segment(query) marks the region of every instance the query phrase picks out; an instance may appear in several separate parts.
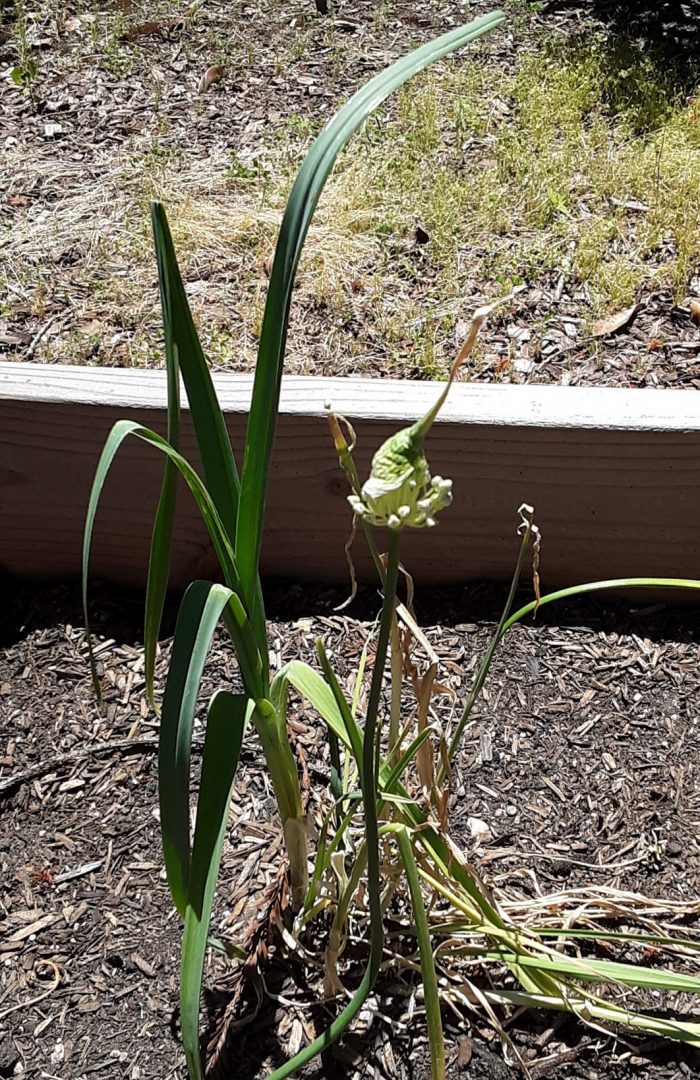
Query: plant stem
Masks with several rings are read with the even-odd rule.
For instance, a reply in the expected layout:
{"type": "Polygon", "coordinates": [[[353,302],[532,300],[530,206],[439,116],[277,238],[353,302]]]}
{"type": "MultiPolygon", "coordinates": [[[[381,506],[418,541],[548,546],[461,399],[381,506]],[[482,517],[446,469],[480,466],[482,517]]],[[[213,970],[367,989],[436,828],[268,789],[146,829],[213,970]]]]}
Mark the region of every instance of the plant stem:
{"type": "Polygon", "coordinates": [[[388,762],[391,766],[395,763],[399,750],[398,743],[399,739],[401,704],[401,696],[403,669],[403,660],[401,649],[400,628],[395,611],[392,617],[391,640],[391,701],[388,744],[389,750],[388,762]]]}
{"type": "Polygon", "coordinates": [[[419,950],[431,1060],[431,1072],[432,1080],[445,1080],[445,1050],[440,1007],[439,990],[430,936],[430,930],[421,892],[420,880],[408,831],[404,828],[397,832],[397,841],[409,888],[419,950]]]}
{"type": "Polygon", "coordinates": [[[383,932],[377,808],[377,722],[393,616],[395,609],[399,562],[399,532],[389,529],[389,539],[385,589],[375,661],[371,683],[365,727],[360,779],[364,801],[367,860],[367,884],[370,914],[370,954],[366,970],[355,995],[325,1032],[272,1074],[268,1080],[284,1080],[326,1049],[341,1036],[358,1013],[372,990],[380,967],[383,947],[383,932]]]}
{"type": "MultiPolygon", "coordinates": [[[[456,728],[450,740],[448,751],[448,761],[452,761],[460,742],[465,727],[488,674],[495,651],[504,633],[504,628],[513,603],[525,555],[531,535],[531,530],[529,526],[524,532],[509,591],[500,620],[482,660],[456,728]]],[[[442,763],[438,769],[436,785],[440,786],[444,783],[446,772],[442,763]]]]}
{"type": "Polygon", "coordinates": [[[297,766],[287,737],[285,717],[271,702],[264,699],[256,702],[253,720],[270,774],[282,822],[286,847],[289,860],[293,909],[297,912],[303,905],[308,885],[308,848],[297,766]]]}
{"type": "MultiPolygon", "coordinates": [[[[368,890],[372,933],[374,938],[376,922],[381,942],[382,926],[377,808],[378,754],[377,720],[383,683],[383,679],[395,610],[399,563],[400,535],[398,530],[389,529],[386,578],[375,662],[371,681],[363,743],[362,783],[365,811],[365,827],[368,852],[368,890]]],[[[378,966],[381,950],[381,943],[376,961],[378,966]]]]}

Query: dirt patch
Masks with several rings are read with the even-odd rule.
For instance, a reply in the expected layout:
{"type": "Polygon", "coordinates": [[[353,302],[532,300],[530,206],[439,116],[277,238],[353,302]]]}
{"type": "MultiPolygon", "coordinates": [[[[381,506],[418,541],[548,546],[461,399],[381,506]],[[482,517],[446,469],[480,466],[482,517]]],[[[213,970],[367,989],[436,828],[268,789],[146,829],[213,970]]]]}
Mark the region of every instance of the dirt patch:
{"type": "MultiPolygon", "coordinates": [[[[0,664],[0,905],[0,1075],[39,1077],[185,1077],[177,1034],[178,920],[173,915],[162,874],[157,820],[156,727],[145,703],[141,652],[133,630],[136,611],[102,596],[97,623],[106,710],[98,712],[91,690],[76,592],[60,589],[36,593],[9,591],[0,664]]],[[[513,633],[500,653],[453,775],[452,823],[483,877],[507,903],[537,903],[540,896],[587,888],[591,910],[605,904],[609,889],[634,890],[666,902],[652,917],[692,934],[694,921],[677,913],[693,907],[699,893],[700,646],[695,610],[607,603],[563,609],[513,633]],[[488,830],[475,840],[474,818],[488,830]]],[[[698,1061],[686,1051],[645,1040],[618,1040],[561,1018],[523,1016],[509,1027],[510,1037],[533,1076],[679,1079],[696,1073],[698,1061]]],[[[214,921],[214,933],[235,938],[257,913],[277,869],[281,842],[271,795],[254,741],[247,742],[238,775],[214,921]]],[[[308,1077],[337,1076],[428,1077],[427,1050],[420,1008],[410,1020],[411,980],[405,973],[380,984],[373,1009],[308,1077]]],[[[292,585],[272,593],[271,651],[276,664],[296,655],[312,657],[314,636],[323,634],[343,679],[357,660],[372,624],[375,602],[369,593],[346,619],[332,613],[337,594],[309,594],[292,585]]],[[[273,961],[266,975],[265,1005],[253,1025],[239,1030],[227,1051],[239,1077],[264,1077],[317,1020],[302,973],[273,961]]],[[[441,681],[460,691],[485,645],[497,595],[472,586],[448,597],[437,595],[418,613],[441,660],[441,681]]],[[[449,1011],[445,1017],[451,1076],[501,1080],[514,1075],[485,1020],[449,1011]]],[[[313,771],[313,801],[323,796],[326,765],[319,729],[298,707],[291,717],[293,734],[313,771]]],[[[232,967],[212,955],[204,977],[213,1032],[232,987],[232,967]]],[[[236,675],[230,651],[221,643],[208,666],[205,692],[236,675]]],[[[437,701],[437,719],[448,726],[453,708],[448,694],[437,701]]],[[[169,654],[166,644],[160,662],[160,677],[169,654]]]]}
{"type": "MultiPolygon", "coordinates": [[[[301,268],[289,340],[289,372],[438,378],[447,370],[473,308],[519,281],[526,286],[512,310],[492,325],[465,376],[471,380],[631,386],[700,386],[700,338],[690,305],[700,296],[696,242],[696,116],[686,48],[699,20],[662,4],[661,30],[671,27],[670,47],[685,60],[672,80],[658,17],[621,20],[618,5],[598,0],[541,5],[509,0],[509,24],[444,68],[458,80],[419,83],[412,97],[396,99],[356,144],[358,157],[375,161],[374,171],[354,175],[348,155],[322,201],[301,268]],[[537,147],[529,92],[521,103],[511,81],[527,53],[547,46],[554,57],[566,55],[591,32],[601,42],[603,70],[625,72],[623,91],[612,94],[611,113],[635,100],[651,126],[629,176],[620,165],[632,138],[623,130],[613,135],[593,181],[581,169],[576,148],[597,135],[586,108],[568,144],[537,147]],[[595,319],[616,314],[637,300],[640,310],[615,335],[595,336],[595,319]],[[673,133],[653,137],[666,91],[681,110],[673,133]],[[388,158],[393,172],[409,168],[398,187],[379,167],[388,158]],[[529,145],[533,164],[518,176],[529,145]],[[629,36],[623,54],[617,45],[621,28],[629,36]],[[534,205],[516,197],[533,189],[534,205]]],[[[0,113],[2,218],[8,229],[0,280],[7,296],[0,314],[0,358],[149,367],[162,362],[156,281],[147,222],[147,199],[160,196],[169,208],[192,303],[214,366],[248,371],[254,362],[271,252],[289,184],[313,135],[355,88],[406,49],[493,7],[485,0],[458,5],[352,0],[321,15],[312,0],[181,5],[122,0],[97,11],[83,5],[68,13],[51,0],[33,6],[19,0],[3,9],[0,61],[5,77],[0,113]]],[[[581,80],[575,67],[566,94],[575,94],[581,80]]]]}

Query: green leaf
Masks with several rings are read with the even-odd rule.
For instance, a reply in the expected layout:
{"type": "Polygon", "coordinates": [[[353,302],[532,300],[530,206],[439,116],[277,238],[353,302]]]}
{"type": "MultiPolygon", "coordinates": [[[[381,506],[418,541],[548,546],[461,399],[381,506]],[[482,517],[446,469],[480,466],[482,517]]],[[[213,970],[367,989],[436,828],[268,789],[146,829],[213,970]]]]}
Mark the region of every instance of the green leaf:
{"type": "Polygon", "coordinates": [[[158,264],[169,383],[181,372],[187,396],[207,487],[231,544],[235,538],[239,491],[239,480],[229,435],[194,323],[182,280],[165,211],[160,203],[151,203],[151,217],[158,264]]]}
{"type": "Polygon", "coordinates": [[[352,749],[351,741],[332,690],[324,678],[308,664],[298,660],[293,660],[282,668],[276,677],[273,687],[281,680],[289,682],[316,710],[328,726],[347,748],[352,749]]]}
{"type": "Polygon", "coordinates": [[[639,578],[628,578],[610,579],[587,583],[555,591],[525,605],[508,618],[503,627],[501,637],[516,623],[531,613],[536,612],[538,608],[555,601],[600,591],[640,588],[700,590],[700,580],[690,579],[651,577],[641,577],[639,578]]]}
{"type": "MultiPolygon", "coordinates": [[[[506,620],[511,610],[519,581],[523,563],[532,535],[532,520],[524,517],[526,527],[523,533],[508,595],[498,624],[491,638],[476,675],[473,681],[459,720],[450,740],[448,748],[448,762],[452,760],[458,748],[464,730],[488,674],[495,651],[503,635],[506,620]]],[[[445,779],[445,768],[441,763],[437,772],[437,784],[442,785],[445,779]]]]}
{"type": "MultiPolygon", "coordinates": [[[[182,280],[164,207],[159,202],[152,202],[151,217],[157,256],[165,338],[169,393],[169,417],[171,387],[178,385],[180,371],[184,383],[207,487],[231,546],[235,547],[240,484],[236,464],[224,416],[220,407],[209,368],[200,343],[182,280]]],[[[267,655],[263,599],[257,572],[248,584],[247,606],[255,631],[257,646],[266,667],[267,655]]]]}
{"type": "Polygon", "coordinates": [[[131,421],[121,420],[114,425],[104,446],[97,468],[89,500],[83,539],[83,601],[91,667],[96,693],[100,695],[89,627],[87,608],[87,584],[90,549],[95,517],[105,479],[117,451],[122,443],[129,435],[133,435],[155,446],[173,462],[184,479],[194,497],[208,531],[226,581],[233,594],[225,614],[227,627],[234,643],[246,690],[252,696],[262,695],[266,669],[247,614],[238,595],[238,575],[235,558],[217,512],[206,488],[190,464],[160,435],[131,421]]]}
{"type": "Polygon", "coordinates": [[[594,1021],[608,1025],[614,1024],[643,1031],[667,1038],[690,1043],[695,1046],[700,1046],[700,1024],[658,1017],[621,1008],[610,1002],[592,1000],[586,997],[575,998],[570,991],[565,994],[542,994],[517,990],[498,990],[485,990],[484,997],[495,1004],[507,1004],[516,1008],[554,1009],[578,1015],[587,1022],[594,1021]]]}
{"type": "MultiPolygon", "coordinates": [[[[385,785],[388,793],[392,792],[396,784],[400,779],[406,769],[415,756],[422,745],[434,732],[433,727],[427,727],[415,737],[406,749],[399,760],[388,774],[385,785]]],[[[387,764],[383,762],[380,771],[380,777],[387,774],[382,770],[389,767],[387,764]]],[[[382,790],[381,795],[385,794],[382,790]]]]}
{"type": "MultiPolygon", "coordinates": [[[[177,490],[177,468],[170,459],[166,458],[163,481],[151,539],[145,606],[144,633],[144,665],[146,688],[151,705],[155,709],[154,692],[154,675],[155,659],[169,577],[177,490]]],[[[172,284],[167,250],[154,226],[164,336],[167,379],[167,441],[175,450],[179,450],[180,424],[180,381],[179,360],[180,342],[176,340],[177,325],[173,317],[172,284]]]]}
{"type": "Polygon", "coordinates": [[[275,432],[292,289],[303,244],[320,195],[340,151],[372,112],[398,87],[437,60],[481,36],[504,21],[504,16],[497,12],[475,20],[424,45],[390,66],[357,91],[328,124],[308,153],[289,197],[276,248],[265,307],[243,463],[236,544],[244,598],[250,598],[257,575],[270,459],[275,432]]]}
{"type": "Polygon", "coordinates": [[[238,574],[233,552],[217,511],[206,488],[192,466],[160,435],[130,420],[119,420],[113,427],[105,443],[98,464],[89,499],[84,532],[82,569],[83,575],[83,599],[85,608],[90,549],[96,512],[108,471],[120,446],[128,436],[132,435],[153,445],[168,457],[175,465],[187,484],[196,502],[206,526],[227,583],[232,588],[238,593],[238,574]]]}
{"type": "Polygon", "coordinates": [[[173,643],[172,655],[163,701],[159,749],[159,787],[161,832],[166,872],[173,901],[180,915],[184,917],[190,876],[190,759],[193,721],[204,666],[219,619],[232,594],[227,587],[196,580],[186,591],[179,611],[173,643]]]}
{"type": "Polygon", "coordinates": [[[190,1078],[200,1080],[203,1075],[199,1051],[199,1007],[205,955],[213,900],[220,863],[233,784],[243,737],[254,704],[244,696],[218,691],[210,701],[209,707],[190,874],[186,905],[180,989],[182,1037],[190,1078]]]}
{"type": "Polygon", "coordinates": [[[640,931],[608,931],[601,927],[591,930],[583,929],[576,927],[541,927],[531,926],[528,931],[540,939],[560,938],[564,941],[571,939],[583,939],[611,941],[617,941],[627,944],[639,943],[657,945],[663,947],[679,947],[692,951],[700,951],[700,942],[659,933],[644,933],[640,931]]]}
{"type": "Polygon", "coordinates": [[[176,506],[177,486],[177,468],[171,460],[166,459],[164,476],[152,533],[147,578],[144,621],[144,671],[147,695],[152,708],[157,711],[154,694],[155,660],[170,572],[172,538],[176,506]]]}
{"type": "Polygon", "coordinates": [[[328,658],[323,641],[320,637],[316,642],[317,652],[327,684],[330,686],[350,744],[352,753],[358,773],[362,779],[364,735],[358,724],[355,716],[360,689],[358,684],[363,668],[361,663],[356,680],[352,708],[348,703],[328,658]]]}
{"type": "Polygon", "coordinates": [[[409,888],[418,944],[431,1059],[431,1080],[445,1080],[445,1049],[441,1017],[439,989],[430,936],[430,930],[421,892],[420,881],[413,852],[411,840],[406,829],[402,829],[397,832],[397,841],[409,888]]]}
{"type": "Polygon", "coordinates": [[[637,988],[656,989],[671,992],[700,993],[700,978],[687,974],[624,963],[585,957],[577,958],[551,952],[543,956],[537,956],[494,950],[481,953],[483,959],[500,960],[508,964],[512,971],[516,967],[535,968],[547,973],[555,973],[586,981],[615,983],[637,988]]]}

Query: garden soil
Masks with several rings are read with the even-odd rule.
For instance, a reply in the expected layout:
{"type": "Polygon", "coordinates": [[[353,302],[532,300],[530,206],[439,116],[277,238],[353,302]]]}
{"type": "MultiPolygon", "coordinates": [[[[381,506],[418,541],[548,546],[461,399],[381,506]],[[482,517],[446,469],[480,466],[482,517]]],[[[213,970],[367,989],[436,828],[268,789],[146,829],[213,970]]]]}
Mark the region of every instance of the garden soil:
{"type": "MultiPolygon", "coordinates": [[[[105,707],[98,709],[92,689],[77,590],[62,587],[33,591],[9,587],[4,591],[0,661],[0,1077],[88,1080],[185,1080],[177,1007],[180,924],[171,907],[162,870],[157,814],[157,721],[146,704],[137,604],[104,592],[95,596],[97,651],[105,707]]],[[[535,904],[544,896],[588,890],[588,897],[635,892],[661,902],[654,919],[693,934],[700,895],[700,636],[696,609],[637,599],[636,605],[612,600],[541,612],[536,622],[514,629],[496,660],[451,779],[451,827],[483,879],[501,898],[535,904]]],[[[605,1033],[555,1015],[499,1015],[508,1038],[505,1045],[486,1017],[451,1006],[444,1010],[449,1080],[507,1080],[519,1076],[608,1080],[677,1080],[700,1073],[697,1054],[678,1045],[605,1033]]],[[[235,964],[214,954],[205,969],[204,1024],[215,1076],[261,1080],[328,1021],[313,991],[318,977],[273,942],[254,984],[241,985],[235,964]],[[251,1021],[255,994],[261,1007],[251,1021]]],[[[237,778],[212,929],[221,939],[250,942],[276,899],[282,842],[269,782],[253,737],[247,738],[237,778]]],[[[428,1080],[430,1072],[423,1016],[409,972],[389,969],[351,1033],[304,1076],[428,1080]]],[[[368,591],[342,617],[333,610],[342,597],[289,585],[270,590],[272,664],[300,655],[312,659],[314,637],[323,636],[342,681],[347,682],[374,627],[378,597],[368,591]]],[[[440,662],[442,694],[434,699],[435,721],[447,725],[484,648],[502,597],[497,590],[471,587],[418,604],[418,615],[440,662]]],[[[289,731],[308,780],[309,810],[316,817],[328,783],[327,751],[317,719],[294,700],[289,731]]],[[[229,648],[220,640],[205,674],[204,696],[223,681],[236,685],[235,664],[229,648]]],[[[166,639],[159,660],[159,694],[170,648],[166,639]]],[[[680,999],[666,1004],[687,1013],[693,1002],[680,999]]],[[[364,955],[359,945],[354,968],[361,970],[364,955]]],[[[194,739],[201,744],[201,714],[194,739]]]]}

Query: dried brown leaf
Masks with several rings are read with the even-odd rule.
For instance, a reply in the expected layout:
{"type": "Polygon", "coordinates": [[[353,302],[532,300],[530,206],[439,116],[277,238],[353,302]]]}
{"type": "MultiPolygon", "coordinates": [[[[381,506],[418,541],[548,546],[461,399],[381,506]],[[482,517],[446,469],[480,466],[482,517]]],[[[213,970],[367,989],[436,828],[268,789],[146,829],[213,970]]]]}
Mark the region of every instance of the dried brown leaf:
{"type": "Polygon", "coordinates": [[[628,326],[638,312],[641,306],[638,302],[629,307],[597,321],[594,325],[591,332],[593,337],[605,337],[613,334],[628,326]]]}
{"type": "Polygon", "coordinates": [[[119,40],[123,43],[131,43],[145,37],[153,36],[159,34],[162,29],[162,25],[159,21],[151,20],[131,27],[121,34],[119,40]]]}
{"type": "Polygon", "coordinates": [[[463,1036],[458,1041],[458,1065],[460,1068],[464,1068],[470,1063],[472,1056],[472,1040],[467,1036],[463,1036]]]}
{"type": "Polygon", "coordinates": [[[198,88],[198,93],[206,93],[211,86],[222,79],[225,73],[225,68],[221,65],[212,65],[206,70],[199,83],[198,88]]]}

